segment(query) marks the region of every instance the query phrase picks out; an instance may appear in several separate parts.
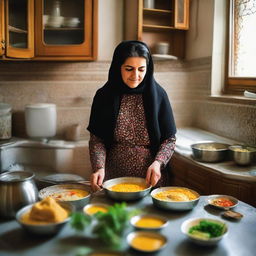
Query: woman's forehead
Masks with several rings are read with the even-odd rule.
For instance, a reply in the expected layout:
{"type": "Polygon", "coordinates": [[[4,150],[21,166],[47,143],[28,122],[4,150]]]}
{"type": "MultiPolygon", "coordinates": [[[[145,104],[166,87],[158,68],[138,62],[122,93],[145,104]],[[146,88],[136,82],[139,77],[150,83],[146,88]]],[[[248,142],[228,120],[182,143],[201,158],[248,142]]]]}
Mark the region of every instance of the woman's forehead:
{"type": "Polygon", "coordinates": [[[139,67],[142,66],[146,66],[146,59],[143,57],[128,57],[123,64],[123,65],[128,66],[136,66],[134,67],[139,66],[139,67]]]}

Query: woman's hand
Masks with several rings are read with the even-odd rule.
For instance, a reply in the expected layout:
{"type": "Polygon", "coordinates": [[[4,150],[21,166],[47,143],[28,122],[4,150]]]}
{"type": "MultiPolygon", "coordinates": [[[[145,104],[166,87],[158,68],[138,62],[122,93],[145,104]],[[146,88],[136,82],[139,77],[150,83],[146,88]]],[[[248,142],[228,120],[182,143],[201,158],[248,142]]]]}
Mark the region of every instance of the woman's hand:
{"type": "Polygon", "coordinates": [[[155,186],[161,177],[161,167],[160,162],[156,161],[154,161],[149,167],[147,171],[146,178],[147,185],[148,184],[152,186],[155,186]]]}
{"type": "Polygon", "coordinates": [[[90,176],[90,180],[91,186],[93,191],[95,192],[101,189],[102,184],[105,176],[105,171],[102,167],[102,169],[100,169],[95,172],[90,176]]]}

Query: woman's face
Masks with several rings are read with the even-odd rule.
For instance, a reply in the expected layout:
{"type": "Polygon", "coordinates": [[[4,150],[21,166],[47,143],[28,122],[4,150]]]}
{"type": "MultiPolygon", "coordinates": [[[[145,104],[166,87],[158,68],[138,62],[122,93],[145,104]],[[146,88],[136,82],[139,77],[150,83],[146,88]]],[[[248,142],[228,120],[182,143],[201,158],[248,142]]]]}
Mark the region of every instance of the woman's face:
{"type": "Polygon", "coordinates": [[[126,61],[122,64],[121,69],[121,73],[123,81],[127,86],[131,88],[135,88],[141,83],[145,76],[147,69],[146,59],[143,57],[130,57],[126,59],[126,61]]]}

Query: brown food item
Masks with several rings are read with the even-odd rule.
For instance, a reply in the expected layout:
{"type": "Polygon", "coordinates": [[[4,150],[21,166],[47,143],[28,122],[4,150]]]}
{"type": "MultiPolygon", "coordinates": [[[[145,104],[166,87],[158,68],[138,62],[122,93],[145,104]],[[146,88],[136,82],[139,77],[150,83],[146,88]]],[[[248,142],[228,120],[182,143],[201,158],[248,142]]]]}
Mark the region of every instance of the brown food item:
{"type": "Polygon", "coordinates": [[[229,210],[230,211],[225,211],[222,215],[227,218],[240,219],[244,216],[241,214],[241,213],[229,210]]]}

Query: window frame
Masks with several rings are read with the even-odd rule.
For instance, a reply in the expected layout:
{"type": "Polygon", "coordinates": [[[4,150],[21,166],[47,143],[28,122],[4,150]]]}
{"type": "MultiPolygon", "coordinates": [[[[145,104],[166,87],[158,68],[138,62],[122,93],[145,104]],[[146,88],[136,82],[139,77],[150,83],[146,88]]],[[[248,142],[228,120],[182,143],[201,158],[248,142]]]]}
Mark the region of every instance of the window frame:
{"type": "Polygon", "coordinates": [[[225,81],[224,94],[228,94],[241,95],[243,94],[245,90],[256,93],[256,77],[235,77],[229,76],[230,63],[229,58],[230,60],[230,40],[232,35],[232,31],[230,29],[230,24],[231,16],[230,18],[231,12],[231,5],[233,0],[228,0],[227,3],[227,31],[226,36],[227,34],[226,57],[226,62],[225,77],[225,81]]]}

